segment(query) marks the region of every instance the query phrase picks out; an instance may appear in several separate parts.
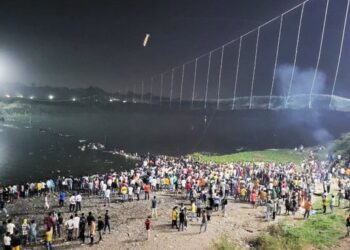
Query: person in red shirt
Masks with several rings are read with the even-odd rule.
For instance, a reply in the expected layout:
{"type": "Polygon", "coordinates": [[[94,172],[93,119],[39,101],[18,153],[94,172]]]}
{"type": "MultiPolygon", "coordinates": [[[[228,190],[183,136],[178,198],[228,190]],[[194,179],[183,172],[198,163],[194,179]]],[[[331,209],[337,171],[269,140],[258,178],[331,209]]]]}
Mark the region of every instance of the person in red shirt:
{"type": "Polygon", "coordinates": [[[145,226],[147,233],[147,239],[148,241],[150,237],[151,223],[151,219],[150,221],[151,216],[148,216],[148,217],[145,222],[145,226]]]}
{"type": "Polygon", "coordinates": [[[44,218],[44,224],[46,225],[47,229],[51,229],[53,227],[54,223],[52,216],[52,213],[50,212],[47,217],[44,218]]]}
{"type": "Polygon", "coordinates": [[[256,203],[257,195],[255,190],[253,190],[250,197],[251,205],[252,203],[253,208],[256,208],[256,203]]]}
{"type": "Polygon", "coordinates": [[[149,200],[150,196],[150,193],[151,187],[149,183],[148,183],[144,186],[145,196],[145,200],[149,200]]]}

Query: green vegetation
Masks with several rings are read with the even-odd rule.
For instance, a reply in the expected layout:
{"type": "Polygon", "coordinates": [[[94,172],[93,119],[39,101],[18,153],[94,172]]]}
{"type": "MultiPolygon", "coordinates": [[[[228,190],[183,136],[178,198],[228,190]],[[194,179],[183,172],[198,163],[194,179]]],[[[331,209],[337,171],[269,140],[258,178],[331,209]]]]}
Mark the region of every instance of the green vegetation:
{"type": "Polygon", "coordinates": [[[227,236],[222,236],[216,241],[212,244],[212,248],[210,249],[217,250],[238,250],[238,248],[232,244],[229,240],[227,236]]]}
{"type": "Polygon", "coordinates": [[[253,243],[259,250],[266,250],[283,249],[290,250],[309,249],[310,247],[318,249],[328,249],[333,246],[346,234],[345,221],[342,210],[336,209],[336,214],[321,214],[322,210],[322,206],[321,197],[315,196],[313,202],[313,208],[317,211],[316,215],[311,216],[306,220],[299,223],[288,224],[288,222],[284,221],[279,224],[270,226],[267,231],[268,232],[259,236],[253,243]]]}
{"type": "Polygon", "coordinates": [[[301,163],[306,157],[306,153],[300,153],[293,150],[287,149],[268,149],[270,150],[258,151],[253,151],[237,153],[230,154],[217,156],[218,155],[206,155],[198,153],[193,154],[192,157],[198,161],[207,163],[210,162],[219,163],[224,164],[222,163],[243,162],[250,162],[255,161],[284,163],[289,162],[301,163]]]}
{"type": "Polygon", "coordinates": [[[341,155],[344,157],[349,157],[350,153],[350,133],[345,133],[347,134],[344,134],[338,139],[334,141],[334,149],[336,153],[341,155]]]}
{"type": "Polygon", "coordinates": [[[303,223],[297,226],[284,223],[276,225],[270,227],[268,231],[269,234],[263,234],[256,240],[255,244],[257,248],[262,250],[269,249],[288,249],[292,250],[301,249],[305,249],[308,245],[320,249],[327,249],[335,245],[340,238],[345,235],[344,217],[333,214],[328,215],[318,214],[311,217],[303,223]]]}

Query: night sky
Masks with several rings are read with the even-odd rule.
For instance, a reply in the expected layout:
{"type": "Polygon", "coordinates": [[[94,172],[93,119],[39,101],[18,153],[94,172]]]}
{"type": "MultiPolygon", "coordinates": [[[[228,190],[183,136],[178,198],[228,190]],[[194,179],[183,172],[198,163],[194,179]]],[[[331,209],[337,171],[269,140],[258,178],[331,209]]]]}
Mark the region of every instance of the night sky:
{"type": "MultiPolygon", "coordinates": [[[[98,86],[110,91],[114,91],[128,87],[144,78],[167,70],[219,46],[261,24],[284,11],[302,2],[301,0],[214,0],[138,0],[132,1],[120,0],[108,1],[68,0],[32,1],[2,0],[0,4],[0,63],[8,72],[2,75],[0,82],[11,82],[34,83],[41,85],[79,87],[98,86]],[[141,45],[146,32],[151,35],[149,45],[145,48],[141,45]]],[[[339,36],[341,22],[344,18],[345,0],[337,0],[340,4],[330,9],[329,35],[339,36]],[[336,16],[341,19],[336,21],[336,16]]],[[[310,25],[303,30],[305,41],[319,39],[320,28],[310,25]]],[[[332,53],[339,49],[339,37],[333,46],[329,40],[324,41],[329,48],[324,49],[332,53]]],[[[321,24],[324,0],[314,12],[317,19],[321,24]]],[[[269,47],[269,34],[267,30],[267,36],[261,46],[269,47]]],[[[323,63],[328,60],[322,59],[320,68],[329,68],[323,63]]],[[[290,27],[299,16],[295,14],[295,20],[290,20],[290,27]]],[[[271,29],[271,35],[275,40],[276,34],[271,29]]],[[[315,64],[314,56],[307,57],[315,64]]],[[[344,53],[350,53],[350,48],[345,48],[344,53]]],[[[271,42],[273,48],[276,42],[271,42]]],[[[288,41],[285,49],[288,50],[288,41]]]]}

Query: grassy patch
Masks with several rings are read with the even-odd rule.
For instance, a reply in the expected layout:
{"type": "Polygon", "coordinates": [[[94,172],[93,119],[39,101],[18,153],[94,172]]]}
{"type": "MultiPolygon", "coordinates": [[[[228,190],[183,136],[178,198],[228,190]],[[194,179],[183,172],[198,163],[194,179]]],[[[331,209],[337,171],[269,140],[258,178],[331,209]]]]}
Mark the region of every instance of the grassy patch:
{"type": "Polygon", "coordinates": [[[240,249],[238,248],[232,244],[226,236],[223,236],[218,239],[218,240],[213,243],[211,248],[209,249],[216,250],[236,250],[240,249]]]}
{"type": "Polygon", "coordinates": [[[286,163],[290,162],[299,163],[305,159],[306,155],[289,149],[269,149],[271,150],[257,151],[250,151],[246,152],[236,153],[225,155],[214,156],[210,155],[206,155],[198,153],[193,154],[192,157],[198,161],[207,163],[211,162],[223,164],[225,163],[240,162],[267,162],[286,163]]]}
{"type": "Polygon", "coordinates": [[[262,250],[273,249],[288,249],[292,250],[303,249],[308,246],[312,246],[319,249],[328,249],[332,246],[334,246],[345,233],[344,218],[338,215],[332,214],[326,215],[321,214],[312,216],[302,224],[296,226],[283,223],[272,226],[268,229],[269,234],[264,234],[258,237],[257,241],[255,243],[258,249],[262,250]]]}

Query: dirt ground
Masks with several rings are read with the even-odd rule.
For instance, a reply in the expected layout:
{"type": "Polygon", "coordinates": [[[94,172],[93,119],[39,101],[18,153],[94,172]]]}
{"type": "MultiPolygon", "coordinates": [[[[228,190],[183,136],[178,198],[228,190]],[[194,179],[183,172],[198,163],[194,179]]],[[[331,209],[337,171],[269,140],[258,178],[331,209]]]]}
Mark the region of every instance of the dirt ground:
{"type": "MultiPolygon", "coordinates": [[[[294,217],[283,215],[285,209],[282,209],[282,216],[277,216],[276,221],[266,222],[264,218],[264,208],[260,207],[253,209],[249,204],[229,200],[226,217],[223,217],[221,210],[214,212],[210,221],[206,232],[199,233],[200,221],[193,221],[189,220],[188,230],[179,232],[177,229],[171,229],[171,212],[173,207],[184,203],[190,211],[190,203],[184,199],[183,195],[176,196],[163,193],[156,193],[157,198],[160,203],[158,207],[158,219],[152,219],[152,224],[151,237],[147,241],[147,235],[144,224],[145,219],[151,214],[151,200],[147,201],[143,200],[123,203],[119,202],[112,202],[109,207],[105,207],[102,200],[96,196],[92,197],[83,197],[82,210],[86,216],[90,210],[95,217],[103,216],[106,209],[110,210],[111,222],[111,233],[103,234],[103,241],[92,246],[88,245],[83,245],[78,242],[70,243],[59,241],[55,242],[55,249],[161,249],[209,249],[213,248],[213,243],[223,236],[227,236],[234,245],[241,249],[249,249],[248,240],[253,238],[265,230],[270,224],[275,223],[280,220],[286,220],[297,223],[302,220],[302,215],[298,213],[294,217]]],[[[9,211],[16,217],[15,223],[25,218],[35,218],[41,225],[45,214],[48,212],[43,209],[43,197],[36,197],[29,200],[19,200],[13,205],[8,206],[9,211]]],[[[50,196],[50,204],[54,205],[50,210],[61,211],[64,215],[66,220],[70,214],[67,205],[62,209],[57,207],[58,198],[55,196],[50,196]]],[[[350,238],[344,238],[335,249],[349,249],[350,238]]],[[[96,234],[95,241],[99,238],[96,234]]],[[[86,244],[90,240],[86,238],[86,244]]],[[[45,230],[42,226],[40,230],[45,230]]]]}

